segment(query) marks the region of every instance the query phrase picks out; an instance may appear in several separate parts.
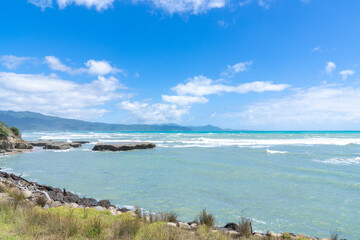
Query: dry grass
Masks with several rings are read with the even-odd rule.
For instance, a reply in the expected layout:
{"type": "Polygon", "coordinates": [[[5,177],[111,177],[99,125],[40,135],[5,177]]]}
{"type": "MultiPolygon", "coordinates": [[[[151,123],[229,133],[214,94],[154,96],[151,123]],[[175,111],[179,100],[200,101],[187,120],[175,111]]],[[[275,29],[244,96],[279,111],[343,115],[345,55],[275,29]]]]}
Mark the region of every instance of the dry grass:
{"type": "Polygon", "coordinates": [[[44,207],[46,205],[47,201],[47,199],[45,197],[41,196],[37,198],[36,199],[36,204],[41,207],[44,207]]]}
{"type": "Polygon", "coordinates": [[[248,218],[242,217],[240,222],[239,223],[239,231],[242,237],[244,237],[249,238],[252,234],[252,223],[250,219],[248,218]]]}
{"type": "Polygon", "coordinates": [[[209,227],[213,227],[215,224],[215,218],[212,214],[207,212],[206,209],[203,209],[198,215],[197,220],[201,225],[205,225],[209,227]]]}

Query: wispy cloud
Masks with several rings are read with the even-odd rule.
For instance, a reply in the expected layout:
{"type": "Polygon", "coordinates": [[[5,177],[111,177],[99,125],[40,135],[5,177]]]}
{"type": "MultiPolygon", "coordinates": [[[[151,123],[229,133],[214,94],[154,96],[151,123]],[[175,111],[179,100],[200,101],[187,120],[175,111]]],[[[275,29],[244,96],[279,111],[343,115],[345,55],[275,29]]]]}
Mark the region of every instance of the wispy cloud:
{"type": "Polygon", "coordinates": [[[5,55],[0,57],[0,63],[4,66],[9,69],[15,69],[19,66],[26,62],[27,61],[31,59],[30,57],[20,57],[12,55],[5,55]]]}
{"type": "MultiPolygon", "coordinates": [[[[80,6],[84,6],[88,8],[89,9],[94,8],[98,11],[100,11],[108,9],[114,6],[113,5],[114,0],[57,0],[57,3],[60,9],[64,9],[68,6],[74,4],[80,6]]],[[[28,0],[28,2],[42,9],[43,12],[47,7],[51,8],[53,5],[53,0],[28,0]]]]}
{"type": "Polygon", "coordinates": [[[28,3],[30,3],[36,6],[41,8],[42,11],[45,11],[46,8],[52,8],[53,2],[53,0],[28,0],[28,3]]]}
{"type": "Polygon", "coordinates": [[[243,112],[237,113],[228,113],[225,117],[234,117],[241,121],[243,125],[247,124],[247,127],[270,127],[280,129],[308,129],[311,125],[314,129],[318,128],[323,129],[329,128],[330,129],[337,125],[342,126],[347,123],[360,123],[360,88],[350,87],[328,86],[324,86],[314,87],[300,90],[286,97],[269,100],[248,105],[243,112]]]}
{"type": "Polygon", "coordinates": [[[330,74],[336,69],[336,65],[335,63],[330,61],[331,62],[327,62],[327,64],[325,68],[325,72],[328,74],[330,74]]]}
{"type": "Polygon", "coordinates": [[[97,61],[92,59],[88,60],[85,64],[86,68],[72,68],[62,63],[57,57],[51,56],[46,56],[45,58],[45,62],[46,62],[50,69],[57,71],[67,72],[67,73],[76,75],[77,74],[88,73],[94,75],[100,75],[115,74],[121,72],[123,71],[119,69],[110,65],[110,63],[104,60],[97,61]]]}
{"type": "Polygon", "coordinates": [[[271,82],[258,81],[240,84],[235,86],[227,85],[223,84],[208,78],[204,76],[196,76],[196,77],[188,79],[185,83],[181,83],[171,89],[174,91],[180,96],[186,95],[199,96],[203,96],[215,94],[230,93],[235,93],[244,94],[250,92],[257,92],[259,93],[267,91],[282,91],[290,86],[286,84],[275,84],[271,82]]]}
{"type": "Polygon", "coordinates": [[[144,2],[148,1],[149,2],[156,8],[161,9],[169,13],[169,14],[180,13],[189,13],[196,14],[203,13],[209,10],[216,8],[221,8],[225,7],[226,1],[224,0],[144,0],[144,2]]]}
{"type": "Polygon", "coordinates": [[[243,72],[248,70],[248,68],[254,63],[251,61],[247,61],[249,62],[240,62],[233,65],[229,65],[227,66],[227,70],[220,75],[224,76],[232,76],[240,72],[243,72]]]}
{"type": "Polygon", "coordinates": [[[190,105],[198,103],[207,103],[208,101],[209,100],[202,96],[176,96],[162,95],[162,98],[164,102],[168,102],[173,104],[182,105],[190,105]]]}
{"type": "Polygon", "coordinates": [[[317,46],[313,48],[312,51],[315,52],[321,52],[322,50],[320,46],[317,46]]]}
{"type": "Polygon", "coordinates": [[[354,75],[355,73],[355,71],[353,70],[347,69],[349,70],[344,70],[339,73],[342,77],[343,80],[347,79],[348,77],[354,75]]]}
{"type": "Polygon", "coordinates": [[[125,110],[130,113],[133,121],[144,123],[165,123],[174,122],[176,123],[181,121],[182,116],[189,113],[190,106],[179,106],[174,104],[158,103],[152,104],[145,102],[137,102],[123,101],[117,105],[120,109],[125,110]]]}
{"type": "Polygon", "coordinates": [[[101,106],[110,101],[122,98],[126,95],[119,91],[125,88],[116,78],[112,77],[107,78],[100,76],[96,79],[88,83],[79,84],[72,81],[64,80],[55,75],[27,74],[20,74],[9,72],[0,72],[0,109],[21,111],[25,110],[38,112],[58,116],[85,119],[93,119],[99,117],[108,111],[101,106]]]}

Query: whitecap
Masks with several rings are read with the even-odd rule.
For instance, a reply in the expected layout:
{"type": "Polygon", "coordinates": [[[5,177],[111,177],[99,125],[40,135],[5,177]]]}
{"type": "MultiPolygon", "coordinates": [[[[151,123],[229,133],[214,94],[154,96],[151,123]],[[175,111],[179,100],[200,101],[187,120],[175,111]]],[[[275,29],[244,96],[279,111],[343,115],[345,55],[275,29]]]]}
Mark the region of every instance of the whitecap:
{"type": "Polygon", "coordinates": [[[271,150],[267,149],[266,152],[269,154],[285,154],[289,152],[286,151],[281,151],[271,150]]]}
{"type": "Polygon", "coordinates": [[[314,160],[317,162],[326,163],[326,164],[343,165],[360,164],[360,157],[357,157],[353,158],[331,158],[327,160],[323,161],[319,160],[314,160]]]}

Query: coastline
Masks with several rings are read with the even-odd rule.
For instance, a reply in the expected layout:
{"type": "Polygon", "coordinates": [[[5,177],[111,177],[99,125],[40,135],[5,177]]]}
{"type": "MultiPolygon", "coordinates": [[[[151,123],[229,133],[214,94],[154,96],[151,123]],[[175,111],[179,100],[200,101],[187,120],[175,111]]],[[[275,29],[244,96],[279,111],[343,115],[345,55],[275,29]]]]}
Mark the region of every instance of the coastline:
{"type": "MultiPolygon", "coordinates": [[[[108,211],[111,215],[116,216],[123,214],[128,214],[134,218],[140,217],[141,218],[151,222],[151,212],[149,215],[139,208],[133,210],[125,208],[118,208],[112,204],[109,200],[97,200],[93,198],[80,197],[70,191],[45,185],[41,185],[35,182],[32,182],[14,174],[0,171],[0,183],[10,184],[14,186],[23,193],[26,198],[30,201],[34,201],[41,197],[46,198],[46,202],[42,208],[46,210],[52,208],[65,207],[70,209],[81,208],[86,209],[91,208],[100,211],[108,211]]],[[[329,240],[326,238],[322,238],[310,237],[302,234],[284,233],[278,234],[280,233],[266,232],[268,233],[252,232],[251,228],[251,239],[298,239],[321,240],[329,240]]],[[[226,235],[231,239],[238,239],[242,237],[236,223],[227,223],[224,227],[214,226],[211,228],[213,233],[219,232],[226,235]]],[[[174,222],[168,222],[166,226],[180,228],[189,231],[196,231],[196,229],[199,225],[199,223],[194,221],[189,223],[178,221],[174,222]]]]}

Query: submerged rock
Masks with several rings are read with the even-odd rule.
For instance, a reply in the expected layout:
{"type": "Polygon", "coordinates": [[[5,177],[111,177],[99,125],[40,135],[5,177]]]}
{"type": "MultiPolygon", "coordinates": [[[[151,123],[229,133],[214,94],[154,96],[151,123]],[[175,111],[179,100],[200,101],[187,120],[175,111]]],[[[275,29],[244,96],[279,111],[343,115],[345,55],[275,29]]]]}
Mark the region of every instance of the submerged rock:
{"type": "Polygon", "coordinates": [[[113,143],[115,144],[109,143],[97,143],[92,150],[95,151],[126,151],[138,149],[149,149],[154,148],[157,146],[153,143],[147,142],[126,142],[122,143],[113,143]]]}

